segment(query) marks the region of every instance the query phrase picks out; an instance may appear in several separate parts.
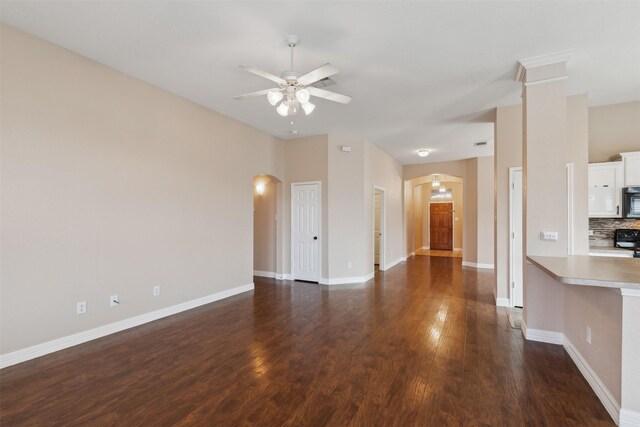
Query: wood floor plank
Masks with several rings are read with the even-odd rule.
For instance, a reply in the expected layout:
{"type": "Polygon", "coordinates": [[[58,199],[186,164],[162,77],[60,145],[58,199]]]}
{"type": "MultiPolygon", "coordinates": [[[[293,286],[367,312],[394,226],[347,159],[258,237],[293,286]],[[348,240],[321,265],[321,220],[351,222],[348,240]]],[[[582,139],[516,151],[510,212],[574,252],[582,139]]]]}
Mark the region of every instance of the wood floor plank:
{"type": "Polygon", "coordinates": [[[255,290],[0,371],[0,422],[1,426],[98,425],[341,426],[611,426],[615,425],[562,346],[524,341],[520,330],[511,329],[505,309],[493,304],[493,273],[462,267],[460,258],[417,256],[387,272],[378,272],[375,279],[363,285],[322,286],[306,283],[257,278],[255,290]]]}

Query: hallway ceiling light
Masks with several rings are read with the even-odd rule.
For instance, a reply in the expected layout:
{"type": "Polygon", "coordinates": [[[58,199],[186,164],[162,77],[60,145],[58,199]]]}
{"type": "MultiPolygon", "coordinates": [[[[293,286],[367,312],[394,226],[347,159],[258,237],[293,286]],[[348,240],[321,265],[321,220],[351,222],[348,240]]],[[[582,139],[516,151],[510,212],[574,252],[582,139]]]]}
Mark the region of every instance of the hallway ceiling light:
{"type": "Polygon", "coordinates": [[[433,179],[432,183],[432,187],[436,187],[434,188],[440,187],[440,181],[438,175],[436,175],[433,179]]]}
{"type": "Polygon", "coordinates": [[[427,157],[429,154],[430,153],[428,149],[419,149],[417,152],[418,156],[423,157],[427,157]]]}

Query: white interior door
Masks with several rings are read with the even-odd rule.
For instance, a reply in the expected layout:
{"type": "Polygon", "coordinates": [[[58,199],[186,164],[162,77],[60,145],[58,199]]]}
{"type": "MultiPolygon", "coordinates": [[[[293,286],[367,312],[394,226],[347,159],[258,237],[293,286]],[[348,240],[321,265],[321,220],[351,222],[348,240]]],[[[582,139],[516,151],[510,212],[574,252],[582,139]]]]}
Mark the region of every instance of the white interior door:
{"type": "Polygon", "coordinates": [[[292,271],[294,280],[302,280],[318,282],[320,278],[320,250],[321,198],[320,183],[306,183],[304,184],[292,184],[292,271]]]}
{"type": "Polygon", "coordinates": [[[378,190],[374,190],[374,264],[380,264],[380,251],[381,229],[381,194],[378,190]]]}
{"type": "Polygon", "coordinates": [[[523,307],[523,214],[523,199],[522,176],[522,169],[512,169],[511,176],[510,209],[511,214],[510,223],[511,244],[510,249],[511,254],[510,261],[510,279],[512,296],[511,301],[512,306],[519,307],[523,307]]]}

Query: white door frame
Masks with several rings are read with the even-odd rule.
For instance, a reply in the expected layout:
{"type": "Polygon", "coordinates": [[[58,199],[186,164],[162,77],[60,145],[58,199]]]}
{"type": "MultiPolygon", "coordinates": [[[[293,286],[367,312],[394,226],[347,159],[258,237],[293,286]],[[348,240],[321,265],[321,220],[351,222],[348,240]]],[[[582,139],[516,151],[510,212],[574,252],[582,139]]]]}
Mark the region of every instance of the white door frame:
{"type": "Polygon", "coordinates": [[[451,251],[453,252],[456,248],[455,247],[455,242],[454,238],[455,234],[455,203],[453,199],[446,201],[447,200],[437,201],[428,201],[428,221],[429,227],[428,231],[429,235],[429,250],[431,250],[431,223],[430,218],[431,204],[441,204],[448,203],[452,204],[452,213],[451,211],[452,219],[451,217],[452,225],[452,233],[451,235],[452,247],[451,251]]]}
{"type": "Polygon", "coordinates": [[[514,254],[513,245],[513,232],[514,234],[513,225],[513,196],[512,191],[514,187],[514,175],[516,171],[524,172],[522,167],[510,167],[509,170],[509,232],[509,275],[508,279],[509,299],[509,303],[510,307],[514,307],[513,294],[513,267],[514,263],[513,252],[514,254]]]}
{"type": "MultiPolygon", "coordinates": [[[[381,232],[379,262],[379,271],[386,271],[386,219],[386,189],[374,185],[372,192],[372,208],[373,206],[372,216],[373,232],[375,232],[375,192],[378,191],[381,193],[380,214],[380,228],[381,232]]],[[[373,240],[372,267],[375,272],[375,238],[373,240]]]]}
{"type": "Polygon", "coordinates": [[[305,182],[295,182],[291,183],[290,198],[291,196],[290,209],[290,258],[291,280],[296,281],[294,265],[294,234],[293,230],[294,224],[293,217],[294,219],[294,205],[293,201],[294,193],[294,189],[296,186],[317,184],[319,193],[318,202],[318,213],[319,217],[318,226],[318,270],[318,284],[322,279],[322,218],[322,181],[307,181],[305,182]]]}

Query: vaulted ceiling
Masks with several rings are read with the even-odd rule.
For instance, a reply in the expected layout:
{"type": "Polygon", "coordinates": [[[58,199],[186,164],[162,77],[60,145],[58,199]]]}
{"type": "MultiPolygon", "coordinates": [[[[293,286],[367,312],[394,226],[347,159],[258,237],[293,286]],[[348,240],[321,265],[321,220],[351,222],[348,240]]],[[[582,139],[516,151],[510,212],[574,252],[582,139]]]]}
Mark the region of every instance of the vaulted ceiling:
{"type": "Polygon", "coordinates": [[[245,2],[163,1],[143,2],[89,1],[1,1],[1,18],[4,22],[279,137],[290,138],[292,129],[302,136],[326,133],[345,133],[363,136],[403,163],[444,161],[493,153],[493,107],[520,102],[520,86],[514,79],[517,60],[569,49],[575,50],[569,65],[569,94],[588,93],[592,106],[640,99],[640,2],[514,2],[477,1],[467,2],[245,2]],[[301,41],[296,50],[296,70],[304,73],[328,61],[342,70],[327,89],[353,96],[353,101],[345,106],[322,100],[314,101],[318,107],[310,116],[280,117],[263,97],[240,102],[232,99],[235,95],[271,87],[270,82],[237,69],[240,64],[252,65],[278,74],[289,67],[289,52],[284,40],[287,34],[297,34],[301,41]],[[432,149],[432,154],[424,159],[415,156],[418,148],[432,149]],[[488,141],[487,147],[475,148],[473,142],[488,141]]]}

